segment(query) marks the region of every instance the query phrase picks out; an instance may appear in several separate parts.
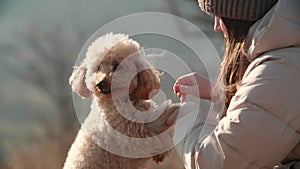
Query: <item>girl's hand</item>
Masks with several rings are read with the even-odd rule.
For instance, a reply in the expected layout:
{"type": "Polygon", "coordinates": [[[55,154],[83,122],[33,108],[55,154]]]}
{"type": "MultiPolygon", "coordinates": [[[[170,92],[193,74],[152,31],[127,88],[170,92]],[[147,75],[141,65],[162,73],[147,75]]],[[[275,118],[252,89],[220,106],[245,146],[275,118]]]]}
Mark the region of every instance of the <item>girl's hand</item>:
{"type": "Polygon", "coordinates": [[[211,89],[213,84],[210,81],[203,77],[195,73],[189,73],[191,74],[184,75],[178,78],[173,87],[174,93],[178,96],[180,97],[181,102],[183,102],[186,100],[186,96],[188,95],[192,95],[202,99],[211,100],[211,89]]]}
{"type": "Polygon", "coordinates": [[[200,110],[200,106],[197,104],[193,102],[186,102],[182,104],[181,105],[180,109],[178,109],[172,113],[169,117],[167,121],[167,125],[171,126],[171,125],[175,124],[176,120],[182,118],[187,115],[191,113],[196,113],[194,112],[198,113],[200,110]]]}

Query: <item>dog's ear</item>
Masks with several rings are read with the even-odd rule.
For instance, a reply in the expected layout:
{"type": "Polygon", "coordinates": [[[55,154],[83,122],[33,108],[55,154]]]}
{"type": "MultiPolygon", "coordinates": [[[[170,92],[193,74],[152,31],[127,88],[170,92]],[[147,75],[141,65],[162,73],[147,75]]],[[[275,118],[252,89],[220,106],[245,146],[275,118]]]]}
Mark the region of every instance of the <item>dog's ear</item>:
{"type": "Polygon", "coordinates": [[[83,62],[81,65],[74,67],[73,73],[72,74],[69,79],[69,83],[71,86],[72,90],[82,97],[85,98],[90,98],[92,96],[92,92],[88,89],[86,83],[85,84],[86,72],[87,70],[85,65],[83,62]]]}
{"type": "Polygon", "coordinates": [[[155,69],[148,63],[144,61],[140,61],[140,60],[135,62],[136,67],[139,72],[137,75],[138,79],[138,85],[136,89],[132,92],[130,96],[133,98],[141,99],[146,100],[150,99],[153,96],[157,93],[160,88],[160,85],[159,72],[155,69]]]}

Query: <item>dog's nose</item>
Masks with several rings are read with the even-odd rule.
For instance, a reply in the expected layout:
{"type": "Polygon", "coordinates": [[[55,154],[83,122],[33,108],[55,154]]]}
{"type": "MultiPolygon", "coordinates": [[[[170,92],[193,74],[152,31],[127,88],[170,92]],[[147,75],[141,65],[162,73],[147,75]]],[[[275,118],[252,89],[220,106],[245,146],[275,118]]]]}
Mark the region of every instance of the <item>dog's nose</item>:
{"type": "Polygon", "coordinates": [[[104,81],[100,81],[97,85],[97,86],[100,90],[104,88],[105,88],[106,82],[104,81]]]}

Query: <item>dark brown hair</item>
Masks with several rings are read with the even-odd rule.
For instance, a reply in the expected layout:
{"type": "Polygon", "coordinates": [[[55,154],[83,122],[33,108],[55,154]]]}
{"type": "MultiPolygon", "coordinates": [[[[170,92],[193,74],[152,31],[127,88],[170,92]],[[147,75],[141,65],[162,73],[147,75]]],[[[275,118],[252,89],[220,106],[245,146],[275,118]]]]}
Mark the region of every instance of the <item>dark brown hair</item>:
{"type": "Polygon", "coordinates": [[[238,20],[234,19],[222,18],[222,20],[226,28],[229,36],[225,38],[225,50],[220,70],[218,77],[218,80],[215,86],[216,86],[213,92],[213,97],[219,97],[214,99],[220,99],[225,103],[225,107],[223,111],[223,116],[225,116],[227,109],[232,98],[236,92],[240,85],[245,71],[248,66],[250,62],[247,60],[245,52],[245,45],[247,37],[248,32],[251,26],[253,25],[254,21],[248,21],[238,20]]]}

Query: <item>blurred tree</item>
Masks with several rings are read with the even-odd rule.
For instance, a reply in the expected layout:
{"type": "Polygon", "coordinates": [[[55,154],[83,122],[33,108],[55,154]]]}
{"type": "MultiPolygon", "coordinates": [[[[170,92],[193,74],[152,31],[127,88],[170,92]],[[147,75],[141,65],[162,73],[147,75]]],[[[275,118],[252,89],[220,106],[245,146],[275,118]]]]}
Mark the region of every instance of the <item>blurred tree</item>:
{"type": "MultiPolygon", "coordinates": [[[[167,5],[170,12],[172,14],[185,19],[192,23],[200,29],[211,41],[217,50],[220,56],[221,55],[222,55],[221,47],[223,46],[223,38],[221,33],[216,33],[213,28],[214,20],[214,18],[201,11],[197,0],[166,0],[167,5]]],[[[185,35],[190,37],[191,38],[200,38],[197,36],[195,36],[195,32],[192,32],[190,28],[185,25],[179,24],[178,23],[178,27],[181,32],[185,35]]]]}
{"type": "MultiPolygon", "coordinates": [[[[60,117],[60,127],[62,131],[73,131],[74,127],[78,126],[78,121],[75,114],[72,102],[71,91],[68,83],[68,79],[71,73],[74,64],[80,50],[83,45],[84,41],[83,35],[77,34],[68,34],[57,28],[45,33],[40,29],[30,28],[28,31],[26,39],[27,44],[29,44],[29,51],[21,52],[14,56],[15,58],[22,62],[26,67],[18,76],[31,85],[46,92],[55,104],[58,110],[58,114],[60,117]]],[[[46,123],[48,119],[44,119],[46,123]]]]}
{"type": "MultiPolygon", "coordinates": [[[[213,17],[210,16],[201,11],[198,4],[197,0],[183,0],[185,1],[179,0],[166,0],[167,4],[170,10],[171,14],[178,16],[187,20],[191,22],[201,29],[208,37],[213,38],[217,38],[218,34],[214,32],[212,28],[213,26],[213,17]]],[[[189,32],[190,28],[183,27],[181,27],[186,25],[178,25],[180,29],[183,33],[188,34],[188,33],[193,35],[193,32],[189,32]]],[[[196,38],[198,38],[194,36],[190,36],[196,38]]]]}
{"type": "Polygon", "coordinates": [[[7,0],[0,0],[0,14],[3,8],[4,9],[5,6],[7,2],[7,0]]]}
{"type": "MultiPolygon", "coordinates": [[[[56,115],[58,120],[54,122],[50,120],[44,115],[37,115],[41,128],[38,130],[42,130],[45,134],[43,138],[36,138],[36,135],[28,135],[27,142],[27,146],[9,149],[12,156],[10,163],[14,167],[19,167],[25,169],[36,169],[45,168],[42,166],[47,166],[50,168],[61,168],[70,145],[74,138],[79,126],[79,122],[76,116],[73,105],[70,87],[68,81],[70,75],[74,64],[79,52],[85,41],[85,38],[83,34],[77,33],[71,34],[62,30],[63,29],[56,28],[50,31],[44,31],[41,29],[31,28],[26,30],[25,43],[29,47],[24,49],[24,50],[13,54],[15,60],[23,65],[22,71],[10,71],[16,73],[15,76],[38,90],[42,91],[48,95],[47,97],[53,102],[57,111],[56,115]]],[[[46,112],[52,110],[44,110],[46,112]]]]}

